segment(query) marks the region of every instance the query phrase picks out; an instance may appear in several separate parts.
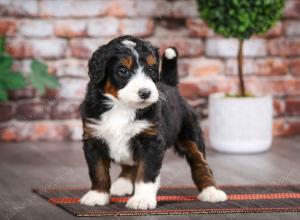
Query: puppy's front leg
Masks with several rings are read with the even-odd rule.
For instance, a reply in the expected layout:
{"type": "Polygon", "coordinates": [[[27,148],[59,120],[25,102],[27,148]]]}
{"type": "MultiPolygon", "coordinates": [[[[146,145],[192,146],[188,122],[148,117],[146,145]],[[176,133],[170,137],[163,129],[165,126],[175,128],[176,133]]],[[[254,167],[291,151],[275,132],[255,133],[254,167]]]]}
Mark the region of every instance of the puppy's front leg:
{"type": "Polygon", "coordinates": [[[87,193],[80,199],[80,203],[86,205],[90,206],[99,205],[105,205],[109,203],[109,191],[111,183],[109,172],[110,164],[110,159],[99,150],[99,146],[95,146],[95,144],[85,141],[84,145],[84,149],[85,155],[89,170],[89,174],[91,181],[92,185],[90,191],[87,193]]]}
{"type": "Polygon", "coordinates": [[[143,209],[141,210],[153,209],[155,208],[157,204],[156,197],[160,184],[160,176],[158,175],[151,179],[153,180],[144,177],[145,173],[143,166],[145,165],[140,165],[139,168],[138,172],[138,176],[135,182],[135,190],[134,194],[128,201],[126,205],[126,207],[134,209],[143,209]]]}
{"type": "Polygon", "coordinates": [[[141,210],[154,209],[157,204],[156,196],[160,185],[160,178],[159,174],[161,166],[164,153],[163,146],[159,143],[156,142],[157,145],[152,145],[148,143],[148,144],[142,146],[139,152],[140,157],[138,162],[136,178],[135,183],[135,188],[134,195],[127,201],[126,207],[134,209],[143,209],[141,210]]]}

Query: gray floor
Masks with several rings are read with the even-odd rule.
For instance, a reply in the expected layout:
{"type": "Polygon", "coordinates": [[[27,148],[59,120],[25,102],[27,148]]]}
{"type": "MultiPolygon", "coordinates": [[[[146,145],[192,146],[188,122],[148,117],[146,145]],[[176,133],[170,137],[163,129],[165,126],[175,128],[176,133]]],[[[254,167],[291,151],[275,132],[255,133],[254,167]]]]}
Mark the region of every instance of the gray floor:
{"type": "MultiPolygon", "coordinates": [[[[35,143],[1,144],[0,151],[0,219],[36,219],[40,220],[53,219],[80,219],[71,215],[57,207],[51,205],[31,192],[31,188],[36,187],[48,187],[52,188],[61,187],[88,187],[90,183],[88,177],[87,170],[80,143],[35,143]]],[[[300,137],[285,139],[276,139],[271,150],[263,154],[243,155],[234,155],[217,153],[208,149],[208,160],[214,171],[218,184],[277,184],[300,183],[300,137]]],[[[134,217],[115,217],[122,219],[181,219],[247,219],[300,219],[300,213],[267,213],[265,214],[244,214],[210,215],[172,216],[134,217]]],[[[188,166],[185,161],[179,158],[171,152],[168,152],[163,165],[162,174],[162,184],[182,184],[192,184],[188,166]]],[[[112,167],[113,178],[115,178],[119,168],[115,166],[112,167]]]]}

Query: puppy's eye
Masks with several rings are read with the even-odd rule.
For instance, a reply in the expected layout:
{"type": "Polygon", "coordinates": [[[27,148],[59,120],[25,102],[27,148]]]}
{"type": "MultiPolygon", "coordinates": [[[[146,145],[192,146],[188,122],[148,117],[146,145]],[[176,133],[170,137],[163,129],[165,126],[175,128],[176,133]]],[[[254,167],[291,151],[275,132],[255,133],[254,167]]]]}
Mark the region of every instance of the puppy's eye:
{"type": "Polygon", "coordinates": [[[127,69],[122,67],[122,69],[121,67],[118,71],[118,74],[123,77],[127,77],[131,74],[130,73],[127,69]]]}
{"type": "Polygon", "coordinates": [[[156,68],[152,66],[153,67],[147,67],[147,72],[151,74],[155,73],[156,69],[156,68]]]}

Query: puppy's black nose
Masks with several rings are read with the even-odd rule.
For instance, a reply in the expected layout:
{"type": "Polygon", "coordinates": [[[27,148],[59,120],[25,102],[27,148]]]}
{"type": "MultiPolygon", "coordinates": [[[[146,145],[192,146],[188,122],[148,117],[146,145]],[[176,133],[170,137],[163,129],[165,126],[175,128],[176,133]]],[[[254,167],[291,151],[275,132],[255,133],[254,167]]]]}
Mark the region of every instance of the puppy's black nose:
{"type": "Polygon", "coordinates": [[[149,89],[143,88],[144,89],[140,89],[138,92],[138,96],[139,94],[140,98],[145,100],[149,98],[151,94],[151,91],[149,89]]]}

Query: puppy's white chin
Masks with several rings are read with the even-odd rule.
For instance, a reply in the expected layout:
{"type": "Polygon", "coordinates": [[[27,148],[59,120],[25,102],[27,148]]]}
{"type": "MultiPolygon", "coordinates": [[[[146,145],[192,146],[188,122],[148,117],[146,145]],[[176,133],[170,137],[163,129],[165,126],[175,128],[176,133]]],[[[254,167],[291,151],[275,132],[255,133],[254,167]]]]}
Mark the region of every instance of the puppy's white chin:
{"type": "Polygon", "coordinates": [[[135,102],[133,103],[132,101],[131,103],[127,103],[128,106],[132,108],[139,109],[144,109],[150,106],[156,102],[135,102]]]}

